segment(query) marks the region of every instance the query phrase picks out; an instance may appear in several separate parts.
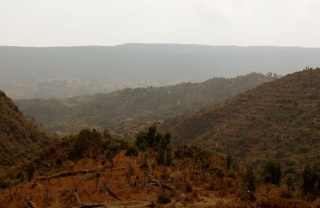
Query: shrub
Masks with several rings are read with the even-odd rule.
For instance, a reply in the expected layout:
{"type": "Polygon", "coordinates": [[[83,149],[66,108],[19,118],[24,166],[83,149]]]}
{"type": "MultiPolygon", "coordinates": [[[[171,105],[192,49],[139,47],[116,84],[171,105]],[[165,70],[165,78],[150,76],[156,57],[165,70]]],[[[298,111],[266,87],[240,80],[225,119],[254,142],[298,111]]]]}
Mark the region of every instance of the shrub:
{"type": "Polygon", "coordinates": [[[131,156],[129,157],[134,156],[138,156],[139,152],[139,150],[137,146],[135,145],[129,145],[128,149],[126,151],[125,156],[131,156]]]}
{"type": "Polygon", "coordinates": [[[186,192],[189,193],[193,191],[193,186],[192,185],[188,180],[185,185],[186,185],[186,192]]]}
{"type": "Polygon", "coordinates": [[[59,156],[56,160],[55,162],[58,167],[62,167],[61,166],[63,162],[62,158],[59,156]]]}
{"type": "Polygon", "coordinates": [[[34,174],[36,170],[35,166],[32,162],[28,168],[27,174],[28,182],[30,182],[33,178],[34,174]]]}
{"type": "Polygon", "coordinates": [[[171,202],[171,197],[169,193],[165,191],[164,191],[158,195],[157,202],[161,204],[167,204],[171,202]]]}

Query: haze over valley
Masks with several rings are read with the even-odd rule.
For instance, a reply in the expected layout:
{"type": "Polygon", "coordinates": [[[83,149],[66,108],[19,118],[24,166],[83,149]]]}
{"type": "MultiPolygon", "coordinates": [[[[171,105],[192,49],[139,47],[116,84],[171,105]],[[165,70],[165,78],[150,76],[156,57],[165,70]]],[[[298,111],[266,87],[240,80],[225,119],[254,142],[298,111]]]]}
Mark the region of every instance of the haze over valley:
{"type": "Polygon", "coordinates": [[[99,46],[77,47],[53,47],[43,48],[21,47],[0,47],[0,87],[11,97],[15,99],[30,98],[67,98],[77,96],[111,92],[119,89],[155,86],[154,87],[177,84],[183,82],[202,82],[214,77],[225,77],[230,78],[255,72],[265,74],[269,72],[284,75],[308,67],[315,67],[320,65],[320,49],[314,48],[288,47],[246,47],[166,44],[124,44],[119,46],[105,47],[99,46]]]}
{"type": "Polygon", "coordinates": [[[174,208],[320,208],[320,200],[320,0],[270,0],[266,1],[246,0],[90,0],[47,1],[39,0],[0,0],[0,208],[174,208]]]}

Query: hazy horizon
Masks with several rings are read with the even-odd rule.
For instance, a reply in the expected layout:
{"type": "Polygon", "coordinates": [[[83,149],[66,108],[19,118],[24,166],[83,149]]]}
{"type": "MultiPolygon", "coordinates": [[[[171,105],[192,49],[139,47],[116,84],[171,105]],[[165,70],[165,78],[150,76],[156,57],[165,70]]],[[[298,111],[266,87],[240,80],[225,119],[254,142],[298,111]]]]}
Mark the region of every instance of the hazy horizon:
{"type": "Polygon", "coordinates": [[[264,46],[297,47],[320,48],[320,42],[318,38],[320,32],[320,15],[317,10],[320,6],[320,1],[312,0],[285,0],[281,1],[273,0],[267,1],[245,0],[139,0],[115,0],[101,1],[97,0],[87,1],[83,0],[51,1],[31,0],[27,1],[19,0],[0,0],[0,26],[2,30],[0,37],[0,45],[5,46],[47,47],[68,46],[113,46],[128,43],[154,43],[163,44],[168,43],[222,46],[264,46]]]}
{"type": "Polygon", "coordinates": [[[34,46],[14,45],[0,45],[0,47],[13,47],[32,48],[62,48],[81,47],[111,47],[122,46],[127,44],[144,45],[179,45],[184,46],[182,45],[189,46],[199,46],[218,47],[241,47],[245,48],[256,47],[269,47],[288,48],[314,48],[319,49],[320,47],[320,46],[316,47],[300,46],[289,46],[269,45],[250,45],[246,46],[242,45],[216,45],[198,44],[178,43],[151,43],[153,42],[147,43],[143,43],[134,42],[130,43],[124,43],[112,45],[65,45],[45,46],[34,46]]]}

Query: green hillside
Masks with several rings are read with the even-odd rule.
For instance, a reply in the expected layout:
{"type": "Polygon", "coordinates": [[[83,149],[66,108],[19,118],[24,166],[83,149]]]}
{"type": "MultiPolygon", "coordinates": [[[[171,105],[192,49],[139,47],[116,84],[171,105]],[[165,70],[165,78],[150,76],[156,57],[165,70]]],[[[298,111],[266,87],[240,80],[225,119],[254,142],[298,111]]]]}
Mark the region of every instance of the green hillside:
{"type": "Polygon", "coordinates": [[[213,78],[207,81],[200,83],[184,83],[176,85],[156,88],[152,87],[147,88],[125,89],[106,94],[97,94],[92,96],[76,97],[62,100],[56,99],[33,99],[17,100],[16,102],[25,114],[34,117],[38,122],[42,123],[47,130],[52,132],[59,131],[74,133],[79,132],[80,128],[87,127],[94,127],[103,129],[118,126],[124,122],[134,122],[147,119],[167,119],[175,116],[182,115],[204,108],[223,101],[238,93],[254,87],[264,82],[274,80],[275,77],[262,75],[257,73],[252,73],[245,76],[240,76],[228,79],[224,78],[213,78]]]}
{"type": "Polygon", "coordinates": [[[193,143],[200,144],[218,151],[231,153],[239,160],[259,164],[268,158],[276,157],[282,160],[290,172],[293,170],[289,168],[298,167],[308,161],[320,160],[320,68],[315,69],[309,69],[291,74],[271,82],[265,83],[255,88],[240,94],[225,102],[188,115],[174,118],[167,121],[162,127],[164,129],[169,129],[173,134],[177,143],[193,143]]]}
{"type": "Polygon", "coordinates": [[[4,92],[0,91],[0,149],[1,147],[0,156],[0,166],[6,166],[11,165],[17,162],[22,159],[26,159],[46,144],[49,143],[49,139],[39,128],[24,117],[22,113],[18,108],[12,101],[11,99],[6,96],[4,92]]]}

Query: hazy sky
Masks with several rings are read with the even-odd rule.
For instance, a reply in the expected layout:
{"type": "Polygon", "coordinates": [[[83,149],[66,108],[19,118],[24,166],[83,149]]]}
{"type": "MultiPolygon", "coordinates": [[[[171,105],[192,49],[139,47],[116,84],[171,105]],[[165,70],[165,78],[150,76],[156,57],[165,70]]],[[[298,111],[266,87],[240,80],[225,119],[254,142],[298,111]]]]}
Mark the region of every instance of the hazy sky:
{"type": "Polygon", "coordinates": [[[263,45],[292,46],[320,47],[320,0],[0,0],[0,45],[33,46],[64,46],[87,45],[116,45],[126,43],[172,43],[218,45],[238,45],[242,46],[263,45]]]}

